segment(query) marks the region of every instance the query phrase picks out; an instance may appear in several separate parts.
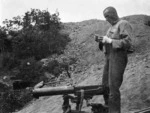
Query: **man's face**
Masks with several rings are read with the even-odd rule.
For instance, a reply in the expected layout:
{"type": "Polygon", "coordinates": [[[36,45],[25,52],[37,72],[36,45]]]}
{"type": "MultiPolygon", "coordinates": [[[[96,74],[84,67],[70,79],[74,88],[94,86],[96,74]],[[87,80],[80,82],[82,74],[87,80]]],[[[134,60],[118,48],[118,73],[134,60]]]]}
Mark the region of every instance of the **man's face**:
{"type": "Polygon", "coordinates": [[[114,23],[118,20],[118,16],[116,12],[115,11],[111,11],[107,9],[104,11],[104,16],[107,22],[108,21],[111,25],[116,24],[114,23]]]}
{"type": "Polygon", "coordinates": [[[104,16],[106,20],[107,21],[111,24],[113,24],[114,20],[112,15],[107,9],[104,13],[104,16]]]}

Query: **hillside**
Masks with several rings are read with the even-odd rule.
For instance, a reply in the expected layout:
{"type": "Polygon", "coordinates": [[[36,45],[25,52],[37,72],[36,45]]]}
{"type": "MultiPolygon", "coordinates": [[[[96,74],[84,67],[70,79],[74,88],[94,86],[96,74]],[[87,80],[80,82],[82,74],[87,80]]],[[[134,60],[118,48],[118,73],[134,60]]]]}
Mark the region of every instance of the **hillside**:
{"type": "MultiPolygon", "coordinates": [[[[124,80],[120,90],[122,95],[122,113],[132,113],[132,112],[146,107],[150,107],[150,51],[150,17],[145,15],[134,15],[125,17],[124,18],[131,22],[134,29],[134,40],[133,38],[135,48],[135,52],[129,55],[129,61],[124,76],[124,80]]],[[[65,27],[62,32],[70,33],[68,34],[72,40],[67,47],[63,56],[67,56],[68,55],[72,56],[77,59],[77,62],[72,73],[73,80],[79,85],[88,85],[101,84],[101,77],[103,69],[104,62],[104,58],[103,53],[99,51],[97,43],[94,41],[93,34],[98,32],[101,36],[105,34],[109,26],[109,24],[104,21],[100,20],[96,20],[92,19],[94,20],[90,20],[74,23],[64,23],[65,27]]],[[[62,112],[61,108],[62,100],[61,96],[54,96],[52,97],[42,97],[39,99],[33,101],[22,110],[16,113],[60,113],[62,112]]],[[[93,102],[103,102],[103,98],[100,96],[94,97],[93,102]]],[[[83,110],[90,112],[89,108],[83,106],[83,110]]]]}

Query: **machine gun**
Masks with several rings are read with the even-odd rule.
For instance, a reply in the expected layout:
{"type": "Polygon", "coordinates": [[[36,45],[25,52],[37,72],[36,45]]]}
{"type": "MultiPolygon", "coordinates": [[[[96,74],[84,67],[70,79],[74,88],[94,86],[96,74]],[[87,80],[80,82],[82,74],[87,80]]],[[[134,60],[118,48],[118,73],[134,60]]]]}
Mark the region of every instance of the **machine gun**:
{"type": "Polygon", "coordinates": [[[92,107],[91,109],[92,113],[108,113],[108,107],[106,107],[99,103],[90,103],[90,101],[88,100],[92,99],[93,96],[98,95],[102,95],[106,93],[108,93],[108,88],[103,86],[104,85],[98,85],[80,86],[71,85],[69,86],[65,86],[47,87],[43,87],[43,86],[48,84],[49,83],[44,83],[43,81],[34,86],[34,88],[30,86],[29,82],[25,81],[17,80],[13,83],[13,89],[16,90],[20,90],[26,88],[24,87],[29,87],[30,92],[33,96],[34,98],[38,98],[42,96],[49,96],[62,95],[63,101],[62,107],[63,111],[63,113],[73,113],[75,112],[72,112],[70,102],[75,103],[76,105],[76,110],[74,111],[78,111],[76,113],[81,113],[81,109],[83,104],[83,100],[86,100],[86,105],[92,107]]]}
{"type": "Polygon", "coordinates": [[[64,113],[72,113],[70,102],[71,101],[72,103],[76,103],[76,110],[78,113],[82,111],[81,110],[83,104],[83,100],[85,99],[87,104],[85,105],[93,107],[91,109],[93,113],[106,113],[108,112],[108,108],[103,106],[102,104],[98,103],[89,103],[89,100],[92,99],[93,96],[98,95],[103,95],[107,91],[105,87],[101,85],[81,86],[67,86],[51,87],[41,87],[42,85],[41,83],[37,85],[36,86],[32,91],[32,93],[35,98],[39,98],[41,96],[47,96],[62,95],[64,101],[62,106],[63,112],[64,113]]]}

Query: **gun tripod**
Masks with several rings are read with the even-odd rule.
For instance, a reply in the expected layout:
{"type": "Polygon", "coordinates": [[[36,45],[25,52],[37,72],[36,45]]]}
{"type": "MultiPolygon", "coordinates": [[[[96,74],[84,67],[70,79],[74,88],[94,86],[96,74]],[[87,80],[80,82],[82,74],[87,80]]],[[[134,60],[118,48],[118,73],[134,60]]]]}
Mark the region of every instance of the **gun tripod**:
{"type": "MultiPolygon", "coordinates": [[[[83,101],[84,97],[83,99],[82,95],[78,97],[77,96],[73,96],[66,94],[64,96],[63,94],[63,99],[64,101],[62,106],[63,112],[64,113],[81,113],[82,103],[83,105],[83,101]],[[69,101],[70,99],[72,103],[76,103],[76,111],[78,112],[74,112],[71,110],[71,106],[69,102],[69,101]]],[[[106,107],[99,103],[89,103],[89,99],[93,98],[91,97],[86,97],[87,106],[91,106],[92,108],[91,109],[92,113],[108,113],[108,107],[106,107]]]]}

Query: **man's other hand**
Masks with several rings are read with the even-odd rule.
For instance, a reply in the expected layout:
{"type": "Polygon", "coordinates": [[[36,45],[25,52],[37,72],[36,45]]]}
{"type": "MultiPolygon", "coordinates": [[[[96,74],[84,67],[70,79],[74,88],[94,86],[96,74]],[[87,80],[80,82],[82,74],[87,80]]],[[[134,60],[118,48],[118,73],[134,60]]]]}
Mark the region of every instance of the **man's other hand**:
{"type": "Polygon", "coordinates": [[[110,43],[108,44],[112,43],[112,39],[106,36],[103,36],[102,42],[105,43],[110,43]]]}

